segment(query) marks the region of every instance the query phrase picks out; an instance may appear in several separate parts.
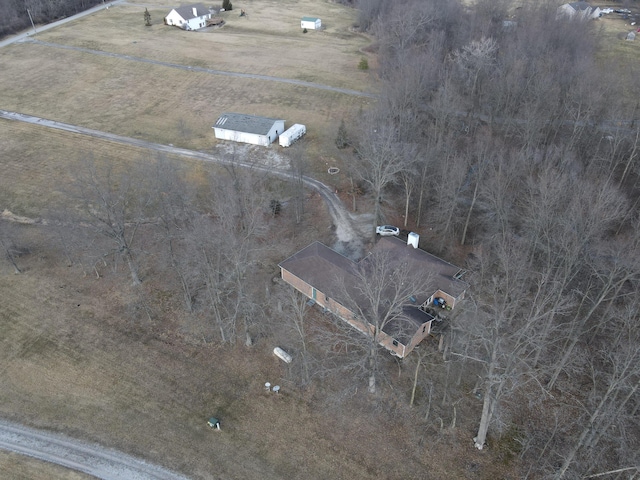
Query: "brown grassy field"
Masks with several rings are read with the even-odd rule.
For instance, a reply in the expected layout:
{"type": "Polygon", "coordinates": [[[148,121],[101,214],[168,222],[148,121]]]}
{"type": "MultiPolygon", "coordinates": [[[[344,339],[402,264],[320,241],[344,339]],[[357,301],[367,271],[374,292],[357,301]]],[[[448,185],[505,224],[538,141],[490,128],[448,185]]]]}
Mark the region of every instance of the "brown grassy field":
{"type": "MultiPolygon", "coordinates": [[[[259,341],[253,348],[227,348],[193,340],[197,326],[187,325],[168,285],[153,281],[143,286],[163,310],[154,321],[133,320],[128,310],[136,294],[113,275],[98,279],[68,266],[51,247],[48,228],[24,226],[29,253],[20,258],[23,275],[14,275],[11,266],[0,258],[0,417],[56,431],[123,450],[197,478],[243,479],[504,478],[507,469],[490,451],[481,453],[471,449],[472,428],[480,406],[469,397],[459,404],[458,430],[439,429],[421,424],[422,416],[398,407],[398,413],[376,411],[362,396],[331,409],[318,409],[323,392],[319,385],[304,391],[289,386],[286,369],[271,353],[271,341],[259,341]],[[211,432],[204,422],[213,413],[223,418],[223,432],[211,432]],[[266,380],[284,385],[281,396],[266,395],[262,386],[266,380]]],[[[326,164],[341,165],[343,155],[333,145],[339,121],[367,106],[371,99],[281,83],[215,75],[25,42],[0,49],[0,108],[161,143],[208,151],[215,143],[211,126],[220,113],[232,111],[264,115],[306,124],[305,154],[312,163],[312,174],[324,181],[341,181],[326,175],[326,164]]],[[[221,29],[192,33],[161,25],[172,4],[163,0],[148,4],[154,26],[144,28],[143,7],[122,5],[38,35],[40,41],[184,65],[302,80],[368,92],[376,91],[372,74],[356,69],[369,39],[349,30],[356,12],[325,0],[248,0],[223,15],[228,25],[221,29]],[[303,34],[298,27],[301,15],[321,16],[325,30],[303,34]],[[246,8],[250,18],[239,18],[240,8],[246,8]]],[[[38,219],[69,201],[63,194],[75,162],[88,157],[122,167],[148,159],[148,152],[82,136],[0,120],[0,208],[38,219]]],[[[86,478],[79,474],[0,451],[0,471],[8,478],[86,478]]],[[[329,235],[330,230],[323,204],[313,197],[309,206],[314,221],[303,241],[329,235]]],[[[190,177],[201,181],[208,169],[190,161],[190,177]]],[[[404,369],[397,388],[405,388],[413,373],[404,369]]],[[[281,258],[270,258],[273,271],[281,258]]]]}
{"type": "MultiPolygon", "coordinates": [[[[27,253],[19,259],[24,273],[17,276],[3,259],[0,268],[0,416],[117,448],[198,478],[447,478],[433,451],[415,447],[416,433],[409,420],[370,421],[373,417],[315,410],[311,398],[322,393],[287,388],[285,369],[271,353],[272,344],[260,341],[254,348],[231,349],[192,340],[194,327],[186,326],[167,286],[160,283],[144,285],[163,310],[154,322],[133,321],[128,309],[137,295],[114,277],[84,276],[77,268],[68,268],[52,246],[47,227],[20,227],[27,253]],[[264,379],[284,384],[281,396],[265,396],[264,379]],[[212,413],[223,417],[223,432],[210,432],[205,422],[212,413]]],[[[0,108],[143,139],[205,150],[215,144],[211,125],[222,111],[255,113],[308,124],[307,154],[320,172],[338,152],[332,144],[339,120],[366,105],[367,99],[286,84],[210,75],[25,42],[0,50],[0,108]]],[[[168,10],[150,8],[155,26],[144,28],[141,7],[120,6],[37,36],[39,40],[180,64],[300,79],[366,91],[374,89],[368,73],[356,70],[366,38],[348,31],[355,12],[327,2],[250,2],[247,6],[249,20],[228,12],[226,28],[200,33],[188,33],[161,25],[161,18],[168,10]],[[320,15],[328,29],[303,35],[297,27],[300,15],[320,15]]],[[[1,120],[0,209],[31,217],[43,217],[69,200],[63,194],[74,163],[85,157],[126,167],[129,162],[146,161],[147,152],[76,135],[1,120]]],[[[0,456],[0,470],[5,478],[80,478],[84,476],[3,452],[0,456]]],[[[315,200],[314,238],[329,230],[324,206],[315,200]]],[[[453,479],[464,476],[465,462],[447,470],[453,479]]],[[[201,165],[189,164],[192,179],[204,178],[201,165]]]]}
{"type": "Polygon", "coordinates": [[[11,479],[38,480],[89,480],[95,477],[93,477],[79,472],[73,471],[44,462],[28,457],[0,450],[0,469],[4,474],[9,475],[11,479]]]}
{"type": "MultiPolygon", "coordinates": [[[[627,41],[626,37],[629,32],[635,32],[640,28],[640,24],[630,25],[630,20],[625,20],[615,13],[602,16],[597,22],[597,26],[600,48],[598,54],[599,61],[608,69],[611,74],[616,76],[618,81],[622,84],[622,91],[618,93],[623,97],[630,106],[626,114],[633,114],[633,107],[638,103],[637,99],[640,98],[640,83],[638,79],[640,72],[640,33],[637,33],[636,41],[627,41]]],[[[616,2],[610,2],[603,4],[597,4],[603,7],[620,8],[620,4],[616,2]]],[[[640,14],[640,6],[630,5],[634,12],[640,14]]],[[[635,112],[635,118],[639,115],[635,112]]]]}

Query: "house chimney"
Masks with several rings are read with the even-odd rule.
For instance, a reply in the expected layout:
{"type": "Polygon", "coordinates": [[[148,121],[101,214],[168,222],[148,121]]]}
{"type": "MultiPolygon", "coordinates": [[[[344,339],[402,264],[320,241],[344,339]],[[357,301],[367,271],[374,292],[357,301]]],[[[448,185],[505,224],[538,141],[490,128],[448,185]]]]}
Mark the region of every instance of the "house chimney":
{"type": "Polygon", "coordinates": [[[410,232],[408,236],[407,245],[410,245],[417,249],[419,245],[419,236],[418,234],[414,232],[410,232]]]}
{"type": "Polygon", "coordinates": [[[193,14],[193,16],[196,17],[198,16],[197,9],[198,8],[194,7],[192,8],[193,14]]]}

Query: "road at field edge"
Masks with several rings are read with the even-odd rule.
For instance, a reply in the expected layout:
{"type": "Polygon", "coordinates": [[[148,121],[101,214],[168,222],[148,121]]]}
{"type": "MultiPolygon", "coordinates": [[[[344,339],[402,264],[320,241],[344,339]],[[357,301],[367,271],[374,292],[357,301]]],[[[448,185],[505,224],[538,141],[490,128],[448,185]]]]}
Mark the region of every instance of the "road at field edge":
{"type": "Polygon", "coordinates": [[[94,476],[100,479],[107,480],[186,480],[189,478],[157,465],[154,465],[121,452],[67,437],[63,435],[34,429],[0,420],[0,449],[31,457],[94,476]]]}

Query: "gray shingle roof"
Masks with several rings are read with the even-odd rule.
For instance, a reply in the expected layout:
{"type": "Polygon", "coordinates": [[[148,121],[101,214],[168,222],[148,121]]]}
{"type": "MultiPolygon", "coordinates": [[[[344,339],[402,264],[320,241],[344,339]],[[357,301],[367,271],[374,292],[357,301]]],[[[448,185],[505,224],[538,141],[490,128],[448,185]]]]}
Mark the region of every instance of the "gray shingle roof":
{"type": "MultiPolygon", "coordinates": [[[[412,324],[414,329],[425,322],[433,320],[433,317],[417,308],[421,304],[438,288],[456,297],[468,288],[468,284],[456,278],[459,268],[421,249],[415,249],[396,237],[381,237],[373,249],[385,251],[390,262],[394,265],[405,265],[412,270],[413,274],[432,277],[433,291],[415,292],[415,302],[408,302],[403,307],[403,315],[392,320],[384,326],[383,331],[406,345],[416,330],[406,329],[412,324]]],[[[348,307],[350,301],[367,303],[361,298],[361,293],[353,287],[359,280],[355,273],[359,265],[321,243],[316,241],[280,263],[281,267],[304,281],[329,297],[348,307]]],[[[366,267],[367,256],[359,262],[366,267]]]]}
{"type": "Polygon", "coordinates": [[[183,19],[188,20],[198,17],[209,15],[210,13],[209,9],[200,3],[195,4],[185,5],[174,9],[183,19]],[[193,14],[193,8],[197,8],[196,9],[197,16],[193,14]]]}
{"type": "Polygon", "coordinates": [[[463,293],[468,287],[468,283],[456,278],[456,274],[462,269],[444,260],[421,249],[415,249],[399,238],[389,236],[387,237],[381,237],[375,247],[375,249],[389,251],[395,262],[404,262],[424,272],[433,276],[433,282],[436,287],[453,296],[456,297],[463,293]]]}
{"type": "Polygon", "coordinates": [[[585,1],[577,1],[579,2],[575,2],[568,4],[572,7],[577,11],[580,10],[585,10],[593,8],[585,1]]]}
{"type": "Polygon", "coordinates": [[[212,128],[222,128],[228,130],[255,134],[264,135],[268,134],[275,121],[279,121],[279,119],[270,118],[238,113],[223,113],[218,119],[212,128]]]}

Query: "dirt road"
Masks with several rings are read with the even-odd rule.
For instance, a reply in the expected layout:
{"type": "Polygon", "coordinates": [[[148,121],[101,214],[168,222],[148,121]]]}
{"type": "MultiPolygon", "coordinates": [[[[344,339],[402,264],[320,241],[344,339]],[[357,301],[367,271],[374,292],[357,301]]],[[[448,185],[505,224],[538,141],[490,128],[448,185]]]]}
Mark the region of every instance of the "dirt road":
{"type": "MultiPolygon", "coordinates": [[[[122,453],[61,436],[34,430],[0,420],[0,449],[26,455],[96,476],[103,479],[174,479],[185,478],[160,467],[151,465],[122,453]]],[[[336,242],[332,247],[351,258],[361,257],[364,245],[363,241],[371,231],[372,215],[353,215],[345,207],[333,190],[318,180],[304,176],[302,179],[305,185],[319,193],[327,206],[335,228],[336,242]]],[[[231,163],[224,155],[224,145],[220,145],[220,156],[145,141],[58,122],[15,112],[0,110],[0,118],[32,124],[44,128],[51,128],[127,145],[144,148],[153,151],[162,152],[207,162],[226,164],[231,163]]],[[[263,152],[265,162],[248,163],[233,161],[235,166],[262,171],[287,180],[295,178],[288,170],[284,161],[278,162],[281,166],[277,167],[273,165],[273,149],[255,149],[252,154],[255,159],[256,153],[263,152]]]]}
{"type": "Polygon", "coordinates": [[[0,449],[6,450],[36,458],[48,462],[56,464],[106,480],[185,480],[186,477],[159,466],[150,464],[121,452],[90,444],[69,438],[62,435],[37,430],[0,420],[0,449]]]}
{"type": "MultiPolygon", "coordinates": [[[[335,227],[337,249],[350,257],[357,257],[362,249],[362,239],[371,233],[371,223],[372,219],[370,215],[354,215],[350,213],[331,188],[321,182],[310,177],[304,176],[303,181],[307,187],[311,188],[320,194],[325,202],[335,227]]],[[[51,128],[110,141],[117,143],[180,156],[207,162],[222,164],[229,164],[222,151],[220,155],[216,155],[160,144],[77,126],[11,111],[0,110],[0,118],[27,123],[45,128],[51,128]]],[[[264,151],[265,162],[260,162],[259,158],[253,163],[233,161],[234,165],[245,168],[257,170],[289,180],[295,178],[282,163],[279,167],[274,166],[266,157],[274,157],[273,149],[256,149],[252,154],[254,157],[264,151]]],[[[250,148],[248,145],[237,148],[250,148]]],[[[224,149],[223,144],[218,147],[224,149]]]]}

